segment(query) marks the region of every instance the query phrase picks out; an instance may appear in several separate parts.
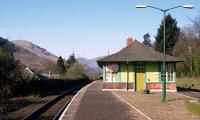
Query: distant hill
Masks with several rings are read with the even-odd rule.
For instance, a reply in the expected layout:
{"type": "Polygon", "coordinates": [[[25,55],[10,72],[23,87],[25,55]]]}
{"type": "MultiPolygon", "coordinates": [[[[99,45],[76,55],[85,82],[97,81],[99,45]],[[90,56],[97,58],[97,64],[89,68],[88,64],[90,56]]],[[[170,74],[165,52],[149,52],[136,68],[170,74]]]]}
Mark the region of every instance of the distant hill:
{"type": "Polygon", "coordinates": [[[90,59],[82,58],[78,58],[78,61],[81,63],[86,64],[87,69],[88,71],[92,71],[101,72],[101,69],[98,65],[96,61],[101,58],[103,57],[95,57],[97,58],[90,59]]]}
{"type": "Polygon", "coordinates": [[[48,73],[48,71],[49,67],[50,67],[56,63],[57,57],[51,53],[44,49],[30,42],[23,40],[16,40],[11,42],[7,40],[4,40],[0,39],[0,43],[2,42],[6,43],[4,45],[8,47],[13,53],[15,57],[15,59],[21,61],[19,62],[25,66],[27,66],[32,69],[39,72],[44,73],[48,73]]]}
{"type": "Polygon", "coordinates": [[[55,61],[53,62],[57,61],[57,56],[47,51],[46,49],[42,48],[41,47],[30,42],[25,40],[15,40],[11,41],[11,42],[18,46],[23,48],[39,56],[40,57],[44,58],[48,60],[55,61]]]}
{"type": "MultiPolygon", "coordinates": [[[[4,39],[0,39],[0,43],[3,42],[5,43],[5,47],[6,45],[13,53],[15,57],[15,59],[21,61],[19,62],[25,66],[28,66],[29,68],[38,72],[44,73],[48,73],[49,68],[55,64],[57,60],[57,56],[49,52],[45,49],[28,41],[24,40],[17,40],[9,41],[4,39]]],[[[101,72],[101,67],[100,69],[96,61],[103,57],[95,57],[97,58],[90,59],[82,58],[78,58],[78,61],[81,63],[86,64],[86,68],[88,71],[92,71],[101,72]]]]}

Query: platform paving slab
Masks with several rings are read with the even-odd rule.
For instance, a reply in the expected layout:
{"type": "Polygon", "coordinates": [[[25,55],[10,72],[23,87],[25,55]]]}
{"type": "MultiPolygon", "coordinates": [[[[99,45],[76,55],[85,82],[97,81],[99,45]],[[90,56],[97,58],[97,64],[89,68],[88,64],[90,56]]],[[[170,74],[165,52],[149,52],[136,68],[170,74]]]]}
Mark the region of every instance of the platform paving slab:
{"type": "Polygon", "coordinates": [[[93,83],[89,86],[85,87],[76,97],[71,103],[67,110],[64,113],[61,118],[63,120],[147,120],[147,118],[142,115],[128,105],[111,92],[109,91],[102,91],[102,85],[103,85],[102,81],[98,81],[94,83],[93,83]]]}
{"type": "Polygon", "coordinates": [[[156,93],[146,94],[134,92],[122,92],[117,91],[119,92],[115,92],[116,94],[132,105],[144,113],[149,117],[154,120],[200,120],[200,116],[196,115],[194,115],[188,111],[185,105],[185,101],[190,101],[193,99],[177,94],[179,93],[167,93],[167,97],[166,102],[162,103],[161,100],[161,93],[156,93]]]}

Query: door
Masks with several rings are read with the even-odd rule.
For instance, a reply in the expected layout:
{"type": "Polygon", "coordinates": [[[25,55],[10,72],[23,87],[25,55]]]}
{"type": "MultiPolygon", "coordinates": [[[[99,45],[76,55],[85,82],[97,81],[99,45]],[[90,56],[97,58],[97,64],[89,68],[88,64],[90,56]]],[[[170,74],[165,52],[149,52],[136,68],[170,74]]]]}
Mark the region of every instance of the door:
{"type": "Polygon", "coordinates": [[[144,69],[136,69],[136,91],[141,91],[145,89],[144,82],[144,69]]]}

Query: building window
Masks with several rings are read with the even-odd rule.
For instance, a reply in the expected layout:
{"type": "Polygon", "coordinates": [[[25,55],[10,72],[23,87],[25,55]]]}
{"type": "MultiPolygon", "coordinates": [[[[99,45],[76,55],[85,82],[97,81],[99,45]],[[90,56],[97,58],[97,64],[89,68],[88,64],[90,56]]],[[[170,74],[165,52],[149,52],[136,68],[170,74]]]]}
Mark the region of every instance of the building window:
{"type": "Polygon", "coordinates": [[[112,82],[112,73],[108,72],[106,72],[106,77],[105,82],[112,82]]]}
{"type": "MultiPolygon", "coordinates": [[[[166,63],[165,73],[166,71],[165,78],[166,76],[166,81],[169,82],[173,82],[174,80],[173,79],[174,65],[172,63],[168,63],[167,65],[166,63]]],[[[161,63],[161,82],[164,78],[163,66],[161,63]]]]}
{"type": "Polygon", "coordinates": [[[168,78],[168,82],[173,82],[173,78],[174,66],[173,64],[168,64],[167,68],[168,78]]]}
{"type": "Polygon", "coordinates": [[[107,71],[106,76],[105,82],[120,82],[120,79],[119,72],[112,72],[114,73],[110,72],[108,72],[107,71]]]}
{"type": "Polygon", "coordinates": [[[135,63],[134,66],[137,70],[138,69],[144,68],[144,64],[142,63],[135,63]]]}
{"type": "Polygon", "coordinates": [[[116,64],[110,63],[112,64],[107,64],[106,67],[106,77],[105,82],[118,82],[119,80],[118,75],[119,71],[118,73],[119,69],[119,65],[117,64],[116,64]]]}

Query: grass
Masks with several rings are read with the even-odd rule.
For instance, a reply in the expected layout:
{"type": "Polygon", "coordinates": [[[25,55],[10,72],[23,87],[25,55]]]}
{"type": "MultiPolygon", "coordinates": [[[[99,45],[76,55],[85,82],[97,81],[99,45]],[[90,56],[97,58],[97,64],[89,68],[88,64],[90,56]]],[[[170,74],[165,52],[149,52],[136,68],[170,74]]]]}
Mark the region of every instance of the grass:
{"type": "Polygon", "coordinates": [[[22,97],[18,97],[12,98],[8,100],[5,101],[4,106],[1,106],[0,108],[2,113],[3,112],[12,112],[24,107],[31,104],[40,99],[40,96],[36,95],[29,95],[31,96],[22,97]]]}
{"type": "Polygon", "coordinates": [[[177,83],[177,87],[186,88],[192,88],[196,89],[194,88],[200,89],[200,78],[198,77],[183,77],[181,78],[177,78],[177,82],[175,83],[177,83]]]}
{"type": "Polygon", "coordinates": [[[199,115],[200,117],[200,104],[192,102],[187,101],[185,102],[187,110],[192,113],[196,115],[199,115]]]}

